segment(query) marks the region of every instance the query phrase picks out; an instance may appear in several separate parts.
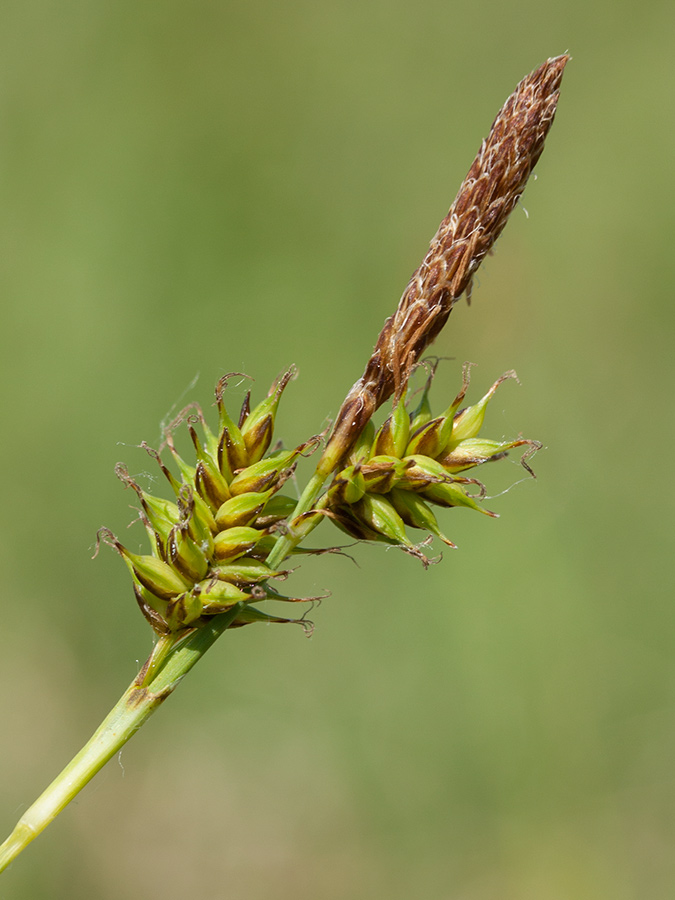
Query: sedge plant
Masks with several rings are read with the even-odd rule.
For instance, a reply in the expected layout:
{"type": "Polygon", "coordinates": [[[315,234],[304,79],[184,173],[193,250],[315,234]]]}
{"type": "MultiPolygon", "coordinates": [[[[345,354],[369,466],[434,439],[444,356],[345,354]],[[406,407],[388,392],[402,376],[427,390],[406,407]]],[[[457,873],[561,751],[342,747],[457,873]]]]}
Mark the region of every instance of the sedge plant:
{"type": "Polygon", "coordinates": [[[432,537],[449,547],[455,546],[441,529],[435,510],[463,507],[495,517],[483,504],[486,491],[472,470],[522,447],[522,463],[531,475],[528,459],[541,445],[530,439],[494,440],[481,435],[487,405],[501,383],[516,373],[506,372],[475,404],[465,405],[470,369],[465,365],[461,387],[443,410],[433,413],[428,392],[437,366],[428,364],[426,384],[416,398],[407,390],[410,377],[462,294],[470,298],[473,276],[501,232],[541,154],[554,117],[567,55],[547,60],[520,82],[497,116],[427,254],[409,282],[393,315],[386,321],[364,371],[345,398],[326,441],[320,434],[288,450],[274,436],[279,401],[296,371],[292,367],[277,379],[264,399],[252,406],[249,394],[234,417],[227,406],[226,387],[236,372],[222,377],[215,388],[218,421],[210,423],[198,405],[189,406],[166,428],[159,452],[143,444],[165,478],[166,496],[152,496],[119,464],[116,471],[123,484],[137,495],[139,518],[148,535],[149,553],[135,554],[104,528],[98,538],[117,551],[129,570],[137,604],[157,637],[145,665],[92,737],[22,817],[0,849],[0,871],[7,867],[123,746],[224,632],[258,622],[305,623],[302,616],[282,617],[259,607],[265,600],[300,602],[283,584],[308,535],[328,519],[353,538],[398,546],[427,565],[426,551],[432,537]],[[284,488],[300,456],[318,455],[315,470],[297,501],[284,488]],[[187,429],[195,454],[189,461],[179,454],[173,437],[179,429],[187,429]],[[392,409],[377,429],[372,415],[390,399],[392,409]]]}

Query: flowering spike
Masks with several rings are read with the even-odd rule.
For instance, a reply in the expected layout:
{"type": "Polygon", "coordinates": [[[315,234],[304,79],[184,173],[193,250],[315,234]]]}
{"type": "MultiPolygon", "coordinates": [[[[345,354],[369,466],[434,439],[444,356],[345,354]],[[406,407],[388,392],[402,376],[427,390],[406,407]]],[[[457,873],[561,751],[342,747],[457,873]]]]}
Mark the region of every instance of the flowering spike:
{"type": "Polygon", "coordinates": [[[333,431],[319,465],[320,472],[332,471],[342,460],[366,423],[381,404],[394,393],[400,396],[418,359],[443,328],[455,303],[470,287],[476,271],[493,246],[518,202],[532,171],[543,151],[545,140],[554,118],[564,69],[569,57],[564,55],[548,60],[522,80],[499,112],[446,217],[441,223],[427,254],[406,288],[396,311],[386,322],[363,374],[349,392],[338,413],[333,431]]]}
{"type": "MultiPolygon", "coordinates": [[[[0,849],[0,872],[6,868],[149,717],[225,630],[258,621],[290,621],[248,608],[248,602],[272,598],[298,603],[301,598],[281,596],[267,582],[290,554],[341,552],[337,547],[312,550],[298,546],[324,516],[357,537],[396,544],[428,565],[430,561],[421,552],[433,537],[416,546],[409,542],[404,525],[427,529],[447,542],[426,502],[478,509],[486,491],[469,496],[467,486],[479,482],[449,473],[505,455],[506,448],[527,444],[522,463],[539,447],[533,442],[498,443],[477,439],[488,398],[454,416],[463,393],[444,415],[434,419],[428,406],[427,387],[411,433],[403,417],[406,384],[423,351],[438,334],[460,295],[470,296],[473,275],[505,225],[541,152],[556,109],[559,86],[567,55],[546,62],[522,81],[499,113],[427,255],[409,283],[394,315],[386,322],[364,372],[345,398],[323,453],[286,524],[266,524],[288,508],[278,500],[272,516],[265,497],[278,489],[301,451],[316,443],[316,439],[288,454],[279,452],[266,459],[281,382],[251,414],[248,395],[236,426],[225,411],[221,396],[228,376],[220,381],[216,394],[222,422],[217,438],[206,426],[200,409],[186,417],[188,424],[201,421],[205,437],[197,446],[197,467],[190,466],[176,453],[171,434],[178,421],[166,428],[166,442],[182,473],[183,486],[163,467],[177,498],[175,505],[152,500],[131,481],[125,469],[117,473],[141,497],[141,518],[156,549],[152,556],[134,555],[103,529],[98,535],[119,550],[132,572],[137,603],[160,638],[126,692],[81,751],[24,814],[0,849]],[[375,439],[370,417],[393,394],[395,409],[375,439]]],[[[312,623],[299,622],[308,631],[312,623]]]]}

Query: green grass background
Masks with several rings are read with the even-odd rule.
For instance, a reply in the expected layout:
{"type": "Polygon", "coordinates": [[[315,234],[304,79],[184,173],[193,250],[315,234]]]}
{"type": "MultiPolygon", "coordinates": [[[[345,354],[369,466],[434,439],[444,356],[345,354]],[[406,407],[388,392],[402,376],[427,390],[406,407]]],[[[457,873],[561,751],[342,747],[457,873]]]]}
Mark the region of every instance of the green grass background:
{"type": "MultiPolygon", "coordinates": [[[[515,366],[523,384],[504,384],[488,414],[487,436],[531,435],[547,445],[534,461],[537,475],[492,501],[499,521],[452,510],[441,522],[461,547],[428,571],[399,552],[363,546],[357,567],[343,558],[309,560],[296,578],[299,590],[334,593],[312,616],[318,628],[310,641],[294,628],[246,628],[222,639],[162,710],[2,878],[2,897],[292,900],[664,900],[675,895],[675,716],[672,489],[673,292],[675,7],[669,2],[353,2],[167,2],[6,0],[0,13],[0,383],[2,419],[0,830],[6,831],[95,728],[151,650],[151,634],[135,607],[126,569],[107,549],[92,561],[96,530],[104,523],[132,542],[130,498],[112,472],[119,459],[135,473],[151,469],[139,441],[159,442],[159,424],[173,406],[194,398],[209,406],[216,378],[235,369],[254,375],[258,397],[289,362],[301,369],[285,398],[277,426],[289,446],[321,428],[361,371],[379,330],[423,254],[501,103],[523,76],[549,56],[571,52],[555,127],[525,199],[480,274],[471,308],[458,304],[435,350],[446,357],[434,390],[438,407],[455,394],[462,360],[474,361],[473,399],[504,370],[515,366]]],[[[493,494],[521,480],[522,470],[508,462],[485,473],[493,494]]]]}

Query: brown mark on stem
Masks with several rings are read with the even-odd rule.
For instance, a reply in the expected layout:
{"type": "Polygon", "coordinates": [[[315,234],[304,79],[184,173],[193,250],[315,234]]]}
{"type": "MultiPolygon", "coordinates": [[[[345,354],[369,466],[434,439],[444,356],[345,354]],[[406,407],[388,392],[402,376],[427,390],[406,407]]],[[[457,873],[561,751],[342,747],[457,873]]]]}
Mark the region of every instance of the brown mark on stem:
{"type": "Polygon", "coordinates": [[[569,56],[563,55],[548,60],[520,82],[495,119],[447,215],[442,221],[426,255],[405,289],[396,312],[386,321],[363,375],[350,390],[338,413],[332,435],[325,450],[320,469],[326,474],[340,462],[377,408],[393,394],[400,398],[413,368],[424,351],[443,328],[454,305],[463,293],[470,295],[472,280],[482,260],[493,246],[521,195],[529,177],[543,150],[546,137],[554,119],[563,72],[569,56]]]}

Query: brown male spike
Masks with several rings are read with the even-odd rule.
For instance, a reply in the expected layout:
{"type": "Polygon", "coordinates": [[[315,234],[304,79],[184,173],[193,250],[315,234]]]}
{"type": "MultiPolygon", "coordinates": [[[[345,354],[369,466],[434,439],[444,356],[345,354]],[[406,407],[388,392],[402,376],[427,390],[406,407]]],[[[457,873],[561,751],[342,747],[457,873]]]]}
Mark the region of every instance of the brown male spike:
{"type": "Polygon", "coordinates": [[[520,82],[495,119],[447,215],[442,221],[426,255],[405,289],[396,311],[385,323],[363,375],[350,391],[340,409],[320,467],[326,474],[341,461],[362,429],[378,407],[394,393],[398,399],[406,385],[413,366],[442,329],[454,305],[463,293],[470,293],[472,279],[483,259],[493,246],[521,195],[529,177],[541,154],[556,111],[562,75],[569,56],[563,55],[548,60],[520,82]]]}

